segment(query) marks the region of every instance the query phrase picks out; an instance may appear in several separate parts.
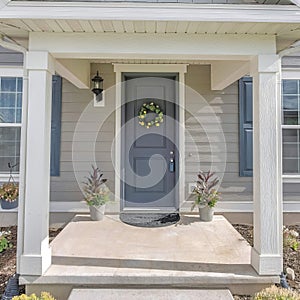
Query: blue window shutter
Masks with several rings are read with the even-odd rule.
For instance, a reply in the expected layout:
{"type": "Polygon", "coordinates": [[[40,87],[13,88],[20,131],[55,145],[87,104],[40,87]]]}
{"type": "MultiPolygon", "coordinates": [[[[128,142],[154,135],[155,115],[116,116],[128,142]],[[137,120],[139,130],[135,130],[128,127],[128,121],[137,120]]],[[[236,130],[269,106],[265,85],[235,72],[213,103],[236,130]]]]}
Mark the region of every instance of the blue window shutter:
{"type": "Polygon", "coordinates": [[[50,172],[50,176],[60,176],[60,154],[61,132],[61,128],[62,96],[62,77],[55,75],[52,78],[52,105],[51,128],[51,149],[50,172]]]}
{"type": "Polygon", "coordinates": [[[253,176],[253,112],[252,105],[253,101],[252,86],[252,77],[244,77],[239,80],[239,125],[240,135],[239,148],[240,171],[239,169],[240,176],[253,176]]]}

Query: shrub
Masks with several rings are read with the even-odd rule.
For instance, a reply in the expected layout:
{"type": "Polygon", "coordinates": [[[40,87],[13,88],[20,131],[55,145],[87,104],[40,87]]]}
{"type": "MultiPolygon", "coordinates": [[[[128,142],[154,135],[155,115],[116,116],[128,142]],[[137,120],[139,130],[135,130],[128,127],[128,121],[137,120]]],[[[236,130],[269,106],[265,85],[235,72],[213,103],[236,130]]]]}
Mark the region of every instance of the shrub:
{"type": "Polygon", "coordinates": [[[12,245],[10,241],[9,242],[9,237],[11,233],[10,231],[3,231],[1,232],[0,233],[0,253],[7,249],[12,247],[12,245]]]}
{"type": "Polygon", "coordinates": [[[297,251],[299,247],[299,243],[298,240],[299,234],[295,230],[291,230],[284,226],[283,229],[283,246],[285,249],[290,248],[294,250],[295,251],[297,251]]]}
{"type": "Polygon", "coordinates": [[[11,299],[14,300],[55,300],[55,299],[51,294],[46,292],[43,292],[42,291],[41,296],[37,296],[34,294],[30,294],[32,295],[28,296],[25,294],[23,294],[19,296],[15,296],[11,299]]]}
{"type": "Polygon", "coordinates": [[[254,300],[300,300],[300,295],[298,292],[287,289],[282,289],[284,288],[276,287],[275,285],[273,286],[272,286],[263,290],[255,295],[254,300]]]}

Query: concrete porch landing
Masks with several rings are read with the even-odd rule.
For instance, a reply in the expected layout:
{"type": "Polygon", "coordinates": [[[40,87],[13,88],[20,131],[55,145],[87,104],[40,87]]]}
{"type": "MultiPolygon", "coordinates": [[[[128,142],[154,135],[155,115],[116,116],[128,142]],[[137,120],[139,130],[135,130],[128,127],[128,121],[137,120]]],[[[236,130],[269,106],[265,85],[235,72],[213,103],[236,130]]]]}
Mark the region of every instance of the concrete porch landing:
{"type": "Polygon", "coordinates": [[[145,228],[135,227],[122,223],[117,216],[106,216],[104,220],[99,222],[91,222],[88,216],[78,216],[64,228],[51,244],[52,248],[52,265],[44,275],[38,278],[22,277],[22,283],[29,284],[28,291],[37,291],[42,288],[53,292],[54,296],[59,287],[63,288],[65,296],[57,297],[61,299],[67,298],[73,287],[140,288],[183,288],[187,289],[222,288],[228,288],[234,293],[251,293],[255,290],[278,281],[278,276],[258,276],[250,264],[250,246],[223,216],[215,216],[213,221],[208,223],[199,221],[199,216],[182,216],[180,223],[168,227],[152,228],[145,228]]]}

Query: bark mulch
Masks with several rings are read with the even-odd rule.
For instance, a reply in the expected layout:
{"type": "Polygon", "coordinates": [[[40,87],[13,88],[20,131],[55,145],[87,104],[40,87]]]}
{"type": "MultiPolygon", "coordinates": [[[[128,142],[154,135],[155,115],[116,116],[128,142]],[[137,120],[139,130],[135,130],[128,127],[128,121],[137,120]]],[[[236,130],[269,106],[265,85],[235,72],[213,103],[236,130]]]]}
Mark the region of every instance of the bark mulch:
{"type": "MultiPolygon", "coordinates": [[[[290,248],[286,249],[284,249],[284,257],[283,255],[284,264],[283,266],[285,271],[287,267],[288,267],[292,268],[295,272],[295,280],[287,280],[289,286],[299,291],[300,291],[300,248],[296,251],[290,248]]],[[[234,228],[244,237],[251,246],[253,246],[253,226],[247,225],[233,224],[234,228]]],[[[245,296],[235,295],[234,298],[236,300],[247,300],[252,298],[249,296],[245,296]]],[[[294,226],[286,226],[290,229],[292,229],[296,231],[300,234],[300,225],[296,225],[294,226]]]]}
{"type": "MultiPolygon", "coordinates": [[[[9,248],[1,253],[0,254],[0,296],[4,293],[6,285],[8,280],[16,271],[16,259],[17,237],[17,228],[16,226],[13,226],[9,227],[0,227],[0,231],[11,231],[11,233],[8,238],[12,245],[12,248],[9,248]]],[[[63,229],[61,228],[57,229],[53,229],[51,228],[49,233],[49,237],[50,241],[63,229]]],[[[25,287],[21,286],[21,292],[24,292],[24,288],[25,287]]]]}

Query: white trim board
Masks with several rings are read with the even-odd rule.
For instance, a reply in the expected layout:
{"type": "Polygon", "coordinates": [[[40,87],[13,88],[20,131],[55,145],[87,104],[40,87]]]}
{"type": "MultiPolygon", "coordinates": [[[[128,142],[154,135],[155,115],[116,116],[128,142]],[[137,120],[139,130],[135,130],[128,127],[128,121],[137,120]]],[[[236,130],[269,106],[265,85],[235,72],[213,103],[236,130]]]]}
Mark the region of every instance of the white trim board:
{"type": "Polygon", "coordinates": [[[282,72],[282,79],[296,79],[300,80],[300,70],[299,68],[291,69],[284,69],[283,67],[282,72]]]}
{"type": "MultiPolygon", "coordinates": [[[[119,134],[121,127],[121,113],[122,95],[121,91],[122,85],[122,73],[136,72],[157,73],[178,73],[179,77],[178,95],[179,113],[179,124],[183,125],[178,128],[179,149],[180,156],[179,161],[180,168],[179,175],[179,204],[183,203],[184,199],[185,181],[185,163],[184,150],[185,144],[184,123],[185,91],[184,87],[185,79],[184,75],[187,71],[187,64],[114,64],[114,70],[116,74],[116,109],[115,134],[119,134]]],[[[119,173],[121,175],[121,167],[120,163],[121,157],[121,143],[120,139],[115,139],[115,166],[116,170],[115,175],[115,195],[117,200],[120,200],[120,194],[121,190],[119,173]]]]}
{"type": "MultiPolygon", "coordinates": [[[[50,201],[50,213],[88,213],[89,211],[87,205],[83,202],[74,201],[70,202],[58,201],[50,201]]],[[[220,201],[217,205],[215,211],[219,213],[253,213],[253,202],[249,201],[220,201]]],[[[283,203],[285,213],[300,213],[300,201],[289,201],[283,203]]],[[[16,213],[19,209],[8,210],[4,210],[0,208],[0,213],[16,213]]],[[[181,212],[184,212],[190,213],[190,202],[186,203],[187,208],[181,212]]]]}
{"type": "Polygon", "coordinates": [[[23,68],[17,67],[0,67],[0,77],[23,77],[24,73],[24,72],[23,68]]]}
{"type": "Polygon", "coordinates": [[[208,21],[225,22],[259,22],[290,23],[299,23],[299,9],[297,6],[279,5],[259,5],[201,4],[167,3],[106,3],[86,2],[82,3],[78,2],[54,2],[36,1],[32,2],[26,1],[12,1],[0,11],[0,18],[7,19],[60,19],[105,20],[143,20],[172,21],[200,21],[204,22],[208,21]]]}
{"type": "MultiPolygon", "coordinates": [[[[220,201],[216,207],[216,212],[223,213],[227,212],[238,213],[242,213],[253,212],[253,201],[220,201]]],[[[50,212],[53,213],[59,212],[60,213],[86,213],[89,211],[87,205],[83,202],[70,202],[50,201],[50,212]]],[[[300,213],[300,201],[288,201],[283,204],[285,213],[289,212],[300,213]]],[[[186,205],[189,207],[182,212],[190,212],[190,204],[188,201],[186,205]]]]}
{"type": "Polygon", "coordinates": [[[258,55],[261,53],[267,53],[272,54],[276,53],[276,40],[275,36],[264,35],[226,34],[208,34],[162,33],[90,33],[59,33],[31,32],[29,35],[29,48],[35,56],[35,51],[43,50],[49,52],[54,58],[103,59],[165,59],[174,61],[181,60],[250,60],[253,55],[258,55]],[[159,45],[159,47],[153,47],[153,45],[159,45]]]}

